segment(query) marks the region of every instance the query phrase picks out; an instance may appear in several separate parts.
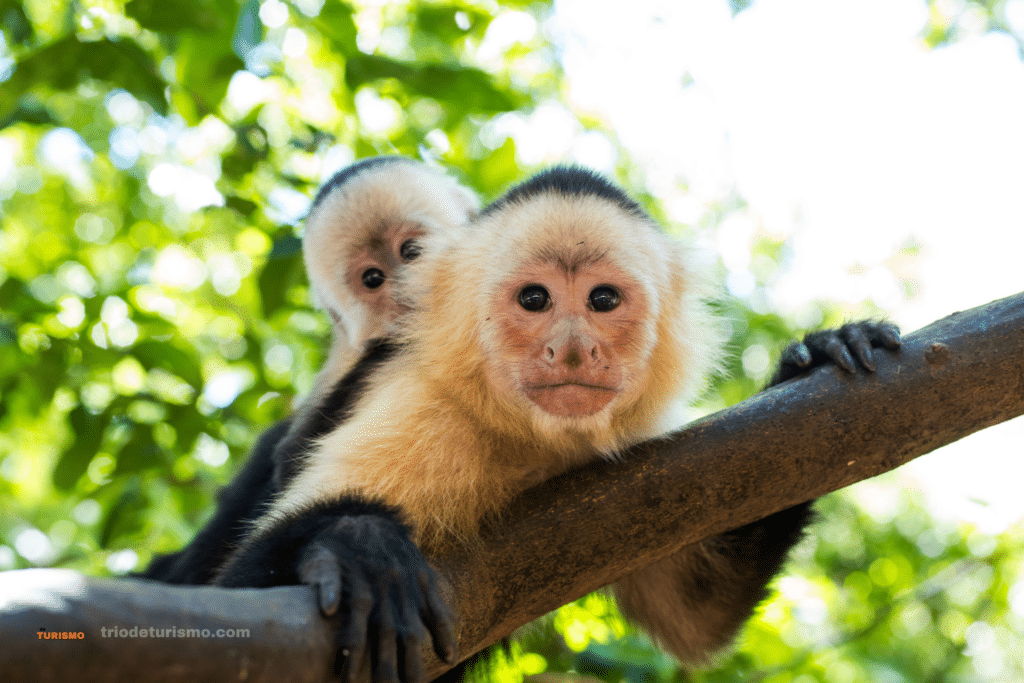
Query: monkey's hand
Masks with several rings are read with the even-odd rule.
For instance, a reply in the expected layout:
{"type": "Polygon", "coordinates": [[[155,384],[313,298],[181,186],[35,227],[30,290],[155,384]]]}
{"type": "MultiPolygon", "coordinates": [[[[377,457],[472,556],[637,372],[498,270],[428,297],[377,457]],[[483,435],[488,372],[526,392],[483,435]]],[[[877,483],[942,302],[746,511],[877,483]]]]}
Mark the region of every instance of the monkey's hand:
{"type": "Polygon", "coordinates": [[[438,657],[448,663],[455,663],[456,646],[451,627],[451,614],[438,589],[436,575],[410,537],[407,528],[392,516],[376,515],[339,517],[302,551],[298,568],[299,581],[316,589],[321,612],[336,623],[337,660],[334,668],[343,681],[355,680],[365,662],[370,662],[373,681],[418,683],[423,677],[420,649],[429,634],[438,657]]]}
{"type": "Polygon", "coordinates": [[[439,658],[452,665],[456,660],[457,648],[452,627],[452,615],[440,592],[437,576],[413,541],[394,508],[366,499],[344,496],[315,504],[304,511],[289,515],[247,538],[221,569],[216,584],[229,587],[258,587],[304,584],[314,588],[320,610],[335,626],[337,653],[335,671],[345,683],[355,680],[365,671],[370,671],[372,681],[382,683],[418,683],[423,680],[421,646],[429,636],[439,658]]]}
{"type": "Polygon", "coordinates": [[[872,348],[882,347],[896,350],[901,344],[900,333],[897,326],[887,322],[859,321],[846,324],[839,328],[819,331],[808,334],[803,341],[790,344],[783,352],[778,369],[768,385],[770,387],[802,374],[827,363],[834,363],[850,373],[857,372],[857,362],[870,372],[876,370],[872,348]]]}

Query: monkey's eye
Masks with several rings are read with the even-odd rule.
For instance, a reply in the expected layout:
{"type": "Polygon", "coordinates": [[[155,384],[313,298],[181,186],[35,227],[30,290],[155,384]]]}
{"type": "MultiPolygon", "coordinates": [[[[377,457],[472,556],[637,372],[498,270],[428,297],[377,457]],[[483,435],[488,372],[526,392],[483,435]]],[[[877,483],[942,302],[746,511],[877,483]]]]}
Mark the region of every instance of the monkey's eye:
{"type": "Polygon", "coordinates": [[[421,246],[413,239],[409,239],[402,243],[400,247],[399,253],[402,260],[407,262],[418,258],[421,254],[421,246]]]}
{"type": "Polygon", "coordinates": [[[538,285],[529,285],[520,291],[518,299],[519,303],[526,311],[537,312],[544,310],[547,306],[549,301],[549,296],[548,292],[545,288],[538,285]]]}
{"type": "Polygon", "coordinates": [[[379,268],[368,268],[362,275],[362,282],[365,287],[369,289],[376,289],[383,285],[386,279],[385,275],[379,268]]]}
{"type": "Polygon", "coordinates": [[[620,301],[620,295],[615,289],[609,286],[604,285],[594,288],[590,293],[589,298],[589,302],[594,311],[601,312],[611,311],[619,305],[620,301]]]}

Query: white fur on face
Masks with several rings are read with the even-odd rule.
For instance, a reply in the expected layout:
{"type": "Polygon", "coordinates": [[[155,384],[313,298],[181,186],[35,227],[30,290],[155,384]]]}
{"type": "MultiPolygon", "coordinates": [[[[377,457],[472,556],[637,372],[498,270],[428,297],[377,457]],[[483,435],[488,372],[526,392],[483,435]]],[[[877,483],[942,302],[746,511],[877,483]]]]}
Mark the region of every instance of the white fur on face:
{"type": "Polygon", "coordinates": [[[399,307],[394,304],[398,295],[392,284],[400,263],[378,263],[388,278],[380,292],[368,292],[350,272],[362,262],[369,263],[398,259],[397,250],[410,230],[417,235],[447,231],[465,222],[479,210],[479,201],[472,192],[438,170],[408,158],[379,164],[362,171],[332,191],[319,202],[307,219],[303,239],[303,252],[315,304],[329,311],[336,325],[336,334],[343,335],[353,349],[361,349],[367,340],[383,334],[389,329],[399,307]]]}

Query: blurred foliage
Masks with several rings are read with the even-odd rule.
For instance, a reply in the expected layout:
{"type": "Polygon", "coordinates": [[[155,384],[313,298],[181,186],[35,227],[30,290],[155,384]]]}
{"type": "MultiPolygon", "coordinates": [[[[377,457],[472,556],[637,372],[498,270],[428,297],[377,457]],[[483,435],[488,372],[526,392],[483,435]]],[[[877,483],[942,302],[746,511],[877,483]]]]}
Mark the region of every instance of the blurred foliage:
{"type": "Polygon", "coordinates": [[[1016,43],[1019,56],[1024,61],[1024,34],[1022,30],[1019,2],[1015,0],[925,0],[928,7],[928,21],[921,34],[927,47],[938,47],[954,43],[963,39],[989,32],[998,32],[1006,35],[1016,43]]]}
{"type": "MultiPolygon", "coordinates": [[[[550,6],[518,0],[347,4],[333,0],[159,0],[0,0],[0,501],[0,569],[60,565],[91,573],[123,573],[189,541],[261,429],[287,414],[323,360],[328,324],[310,309],[296,230],[318,183],[333,170],[368,154],[397,153],[441,161],[489,199],[539,163],[520,151],[531,135],[531,117],[540,111],[570,120],[572,135],[603,142],[619,179],[665,222],[657,198],[644,193],[644,179],[603,123],[568,109],[556,53],[542,31],[550,6]]],[[[736,648],[704,673],[684,674],[622,620],[604,594],[590,595],[546,618],[524,635],[492,673],[495,679],[520,680],[524,674],[576,671],[611,681],[828,681],[1021,680],[1023,660],[1014,645],[1024,627],[1019,538],[938,524],[910,497],[901,495],[884,515],[872,517],[846,493],[821,501],[822,521],[736,648]]],[[[716,304],[732,329],[730,362],[707,395],[704,411],[731,404],[756,392],[794,328],[836,323],[845,313],[817,303],[790,320],[773,313],[769,292],[787,261],[787,243],[756,231],[736,244],[743,261],[722,267],[729,293],[716,304]]],[[[741,198],[730,195],[692,224],[669,227],[704,239],[724,239],[718,227],[747,208],[741,198]]],[[[925,31],[932,46],[956,37],[946,11],[925,31]]],[[[996,29],[1002,2],[967,2],[953,7],[987,17],[996,29]]]]}

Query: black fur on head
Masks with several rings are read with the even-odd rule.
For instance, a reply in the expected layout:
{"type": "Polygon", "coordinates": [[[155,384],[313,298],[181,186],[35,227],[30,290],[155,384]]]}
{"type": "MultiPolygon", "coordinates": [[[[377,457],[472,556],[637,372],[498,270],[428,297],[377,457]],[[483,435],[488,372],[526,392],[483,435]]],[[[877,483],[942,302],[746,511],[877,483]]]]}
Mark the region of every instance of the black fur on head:
{"type": "Polygon", "coordinates": [[[346,183],[355,176],[365,171],[388,163],[407,162],[412,161],[406,157],[395,155],[369,157],[356,162],[342,169],[333,175],[319,190],[311,205],[309,212],[311,214],[324,199],[335,190],[346,183]]]}
{"type": "Polygon", "coordinates": [[[502,196],[483,209],[482,216],[546,192],[556,193],[568,196],[594,196],[610,201],[626,212],[641,217],[647,217],[646,212],[620,188],[595,171],[578,166],[556,166],[539,173],[508,191],[502,196]]]}

